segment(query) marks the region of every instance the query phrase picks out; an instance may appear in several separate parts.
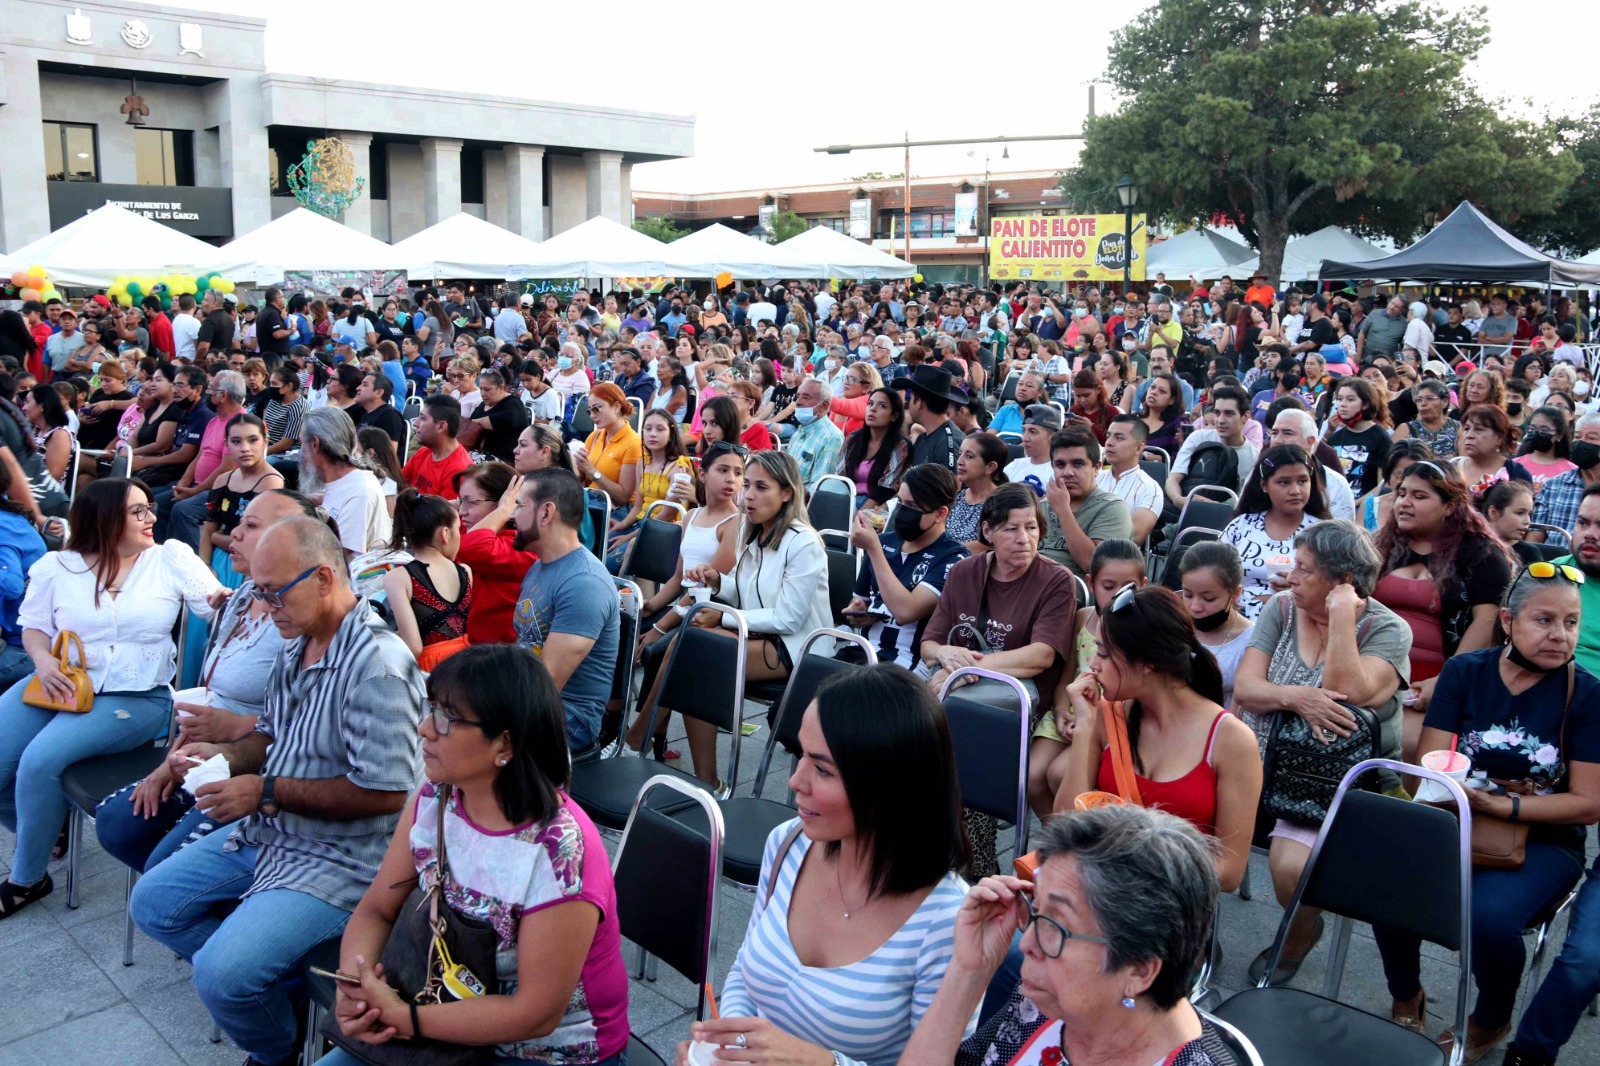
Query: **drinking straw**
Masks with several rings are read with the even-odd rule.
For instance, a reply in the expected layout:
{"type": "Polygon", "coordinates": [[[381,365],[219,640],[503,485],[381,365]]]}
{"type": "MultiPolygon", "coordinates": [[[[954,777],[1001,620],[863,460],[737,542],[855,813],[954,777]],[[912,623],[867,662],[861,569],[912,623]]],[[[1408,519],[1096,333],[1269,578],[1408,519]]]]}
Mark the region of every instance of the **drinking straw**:
{"type": "Polygon", "coordinates": [[[710,982],[706,982],[703,987],[708,999],[712,1020],[718,1020],[720,1016],[716,998],[710,982]]]}

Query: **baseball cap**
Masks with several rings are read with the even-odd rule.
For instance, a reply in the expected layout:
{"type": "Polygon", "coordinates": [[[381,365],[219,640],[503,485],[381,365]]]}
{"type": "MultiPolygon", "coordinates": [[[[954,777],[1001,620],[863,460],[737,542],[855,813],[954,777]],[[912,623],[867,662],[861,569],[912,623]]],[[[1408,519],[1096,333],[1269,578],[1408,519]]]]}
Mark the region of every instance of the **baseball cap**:
{"type": "Polygon", "coordinates": [[[1448,379],[1451,373],[1449,366],[1441,360],[1434,359],[1425,363],[1423,367],[1424,371],[1432,373],[1443,379],[1448,379]]]}
{"type": "Polygon", "coordinates": [[[530,293],[525,293],[521,295],[519,302],[521,306],[532,306],[535,301],[533,295],[530,293]]]}
{"type": "Polygon", "coordinates": [[[226,293],[223,297],[224,303],[229,306],[237,306],[239,302],[238,297],[233,293],[226,293]]]}
{"type": "Polygon", "coordinates": [[[1053,431],[1059,431],[1063,426],[1063,420],[1061,412],[1053,406],[1046,404],[1032,404],[1024,410],[1023,425],[1035,425],[1053,431]]]}

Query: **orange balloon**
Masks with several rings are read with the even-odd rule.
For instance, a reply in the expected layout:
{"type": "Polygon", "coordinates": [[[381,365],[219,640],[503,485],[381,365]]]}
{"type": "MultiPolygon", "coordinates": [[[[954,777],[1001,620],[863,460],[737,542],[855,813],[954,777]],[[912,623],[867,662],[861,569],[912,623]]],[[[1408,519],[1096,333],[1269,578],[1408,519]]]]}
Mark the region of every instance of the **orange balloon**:
{"type": "Polygon", "coordinates": [[[19,298],[25,302],[39,300],[40,296],[38,289],[30,287],[23,287],[19,293],[19,298]]]}
{"type": "Polygon", "coordinates": [[[44,275],[31,274],[27,279],[27,286],[39,291],[46,287],[46,279],[44,275]]]}
{"type": "Polygon", "coordinates": [[[19,289],[27,287],[29,276],[25,270],[17,270],[11,276],[11,284],[19,289]]]}

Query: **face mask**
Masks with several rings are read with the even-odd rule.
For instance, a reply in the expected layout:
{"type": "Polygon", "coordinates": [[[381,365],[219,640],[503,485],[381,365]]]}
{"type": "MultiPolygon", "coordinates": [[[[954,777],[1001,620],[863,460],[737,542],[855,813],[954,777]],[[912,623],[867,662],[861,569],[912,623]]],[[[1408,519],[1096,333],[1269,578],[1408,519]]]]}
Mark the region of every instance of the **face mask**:
{"type": "Polygon", "coordinates": [[[1524,435],[1529,450],[1535,452],[1543,452],[1553,447],[1554,441],[1554,432],[1547,430],[1533,430],[1524,435]]]}
{"type": "Polygon", "coordinates": [[[811,424],[816,419],[816,413],[814,409],[810,408],[798,408],[794,414],[794,418],[797,423],[802,426],[811,424]]]}
{"type": "Polygon", "coordinates": [[[1227,610],[1221,610],[1205,617],[1192,619],[1195,628],[1201,632],[1210,632],[1220,629],[1227,621],[1231,612],[1227,610]]]}
{"type": "Polygon", "coordinates": [[[1076,308],[1075,306],[1073,313],[1075,318],[1085,318],[1088,312],[1086,308],[1076,308]]]}
{"type": "Polygon", "coordinates": [[[1600,464],[1600,444],[1580,440],[1574,442],[1571,447],[1570,458],[1580,469],[1589,470],[1600,464]]]}
{"type": "Polygon", "coordinates": [[[1506,408],[1508,415],[1514,416],[1520,414],[1523,408],[1523,404],[1519,402],[1508,402],[1506,408]]]}
{"type": "Polygon", "coordinates": [[[927,513],[902,503],[896,507],[893,520],[894,532],[900,537],[903,542],[910,542],[915,540],[925,533],[920,524],[927,513]]]}
{"type": "Polygon", "coordinates": [[[571,369],[573,361],[570,357],[562,356],[557,359],[558,369],[563,371],[571,369]]]}
{"type": "Polygon", "coordinates": [[[1573,392],[1576,397],[1584,397],[1588,395],[1591,387],[1589,382],[1580,380],[1573,385],[1573,392]]]}
{"type": "Polygon", "coordinates": [[[1530,672],[1541,674],[1546,674],[1559,670],[1565,669],[1569,660],[1553,667],[1545,667],[1530,660],[1521,653],[1512,643],[1508,648],[1506,657],[1512,664],[1530,672]]]}
{"type": "Polygon", "coordinates": [[[1124,313],[1124,306],[1122,305],[1118,304],[1113,306],[1114,314],[1120,315],[1124,313]]]}
{"type": "Polygon", "coordinates": [[[837,361],[832,358],[824,359],[824,366],[827,371],[832,372],[837,368],[837,361]]]}
{"type": "Polygon", "coordinates": [[[714,301],[708,300],[703,302],[703,307],[705,311],[710,312],[714,310],[716,305],[714,301]]]}

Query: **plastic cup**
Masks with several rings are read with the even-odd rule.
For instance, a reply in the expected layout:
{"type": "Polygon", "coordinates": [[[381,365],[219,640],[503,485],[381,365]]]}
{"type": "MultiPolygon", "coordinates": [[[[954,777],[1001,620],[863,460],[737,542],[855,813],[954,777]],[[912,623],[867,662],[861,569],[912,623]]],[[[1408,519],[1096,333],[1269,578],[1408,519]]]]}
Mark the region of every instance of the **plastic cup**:
{"type": "Polygon", "coordinates": [[[711,602],[712,590],[704,585],[701,585],[691,589],[691,595],[696,604],[705,604],[711,602]]]}
{"type": "Polygon", "coordinates": [[[1470,758],[1456,751],[1440,750],[1424,754],[1420,763],[1426,768],[1445,775],[1463,786],[1472,770],[1472,762],[1470,758]]]}
{"type": "Polygon", "coordinates": [[[881,533],[885,528],[888,517],[887,509],[863,509],[862,513],[874,530],[881,533]]]}
{"type": "Polygon", "coordinates": [[[1118,795],[1102,791],[1087,791],[1078,795],[1074,801],[1074,809],[1080,811],[1085,811],[1113,805],[1123,805],[1125,801],[1118,795]]]}
{"type": "MultiPolygon", "coordinates": [[[[185,703],[206,706],[210,706],[209,690],[206,686],[178,690],[173,693],[173,703],[185,703]]],[[[193,717],[192,713],[180,709],[176,711],[178,718],[193,717]]]]}
{"type": "Polygon", "coordinates": [[[692,1041],[688,1050],[687,1059],[691,1066],[713,1066],[713,1057],[721,1045],[708,1042],[692,1041]]]}

